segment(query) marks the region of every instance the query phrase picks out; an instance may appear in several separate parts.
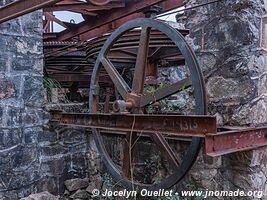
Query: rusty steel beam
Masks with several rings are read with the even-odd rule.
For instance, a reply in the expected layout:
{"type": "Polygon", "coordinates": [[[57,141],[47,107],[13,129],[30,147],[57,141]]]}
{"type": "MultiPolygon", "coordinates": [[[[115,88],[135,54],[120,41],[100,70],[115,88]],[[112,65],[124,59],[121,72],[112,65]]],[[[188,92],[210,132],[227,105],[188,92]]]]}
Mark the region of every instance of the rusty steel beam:
{"type": "Polygon", "coordinates": [[[118,3],[113,3],[106,5],[102,6],[98,6],[87,4],[89,3],[83,3],[82,2],[78,3],[62,4],[56,4],[50,7],[49,7],[42,9],[46,12],[63,11],[80,10],[87,10],[88,12],[90,11],[94,11],[109,10],[115,8],[120,8],[125,7],[125,3],[120,2],[118,3]]]}
{"type": "Polygon", "coordinates": [[[50,40],[55,41],[57,37],[56,34],[57,33],[45,32],[47,33],[43,33],[43,40],[48,41],[50,40]]]}
{"type": "Polygon", "coordinates": [[[183,3],[182,5],[180,2],[179,4],[177,0],[166,0],[168,1],[164,1],[162,4],[162,12],[167,12],[171,10],[175,9],[182,6],[183,5],[185,4],[183,3]]]}
{"type": "Polygon", "coordinates": [[[64,5],[75,4],[79,4],[82,2],[79,0],[64,0],[62,1],[57,3],[57,5],[64,5]]]}
{"type": "Polygon", "coordinates": [[[61,0],[19,0],[12,3],[6,5],[0,8],[0,23],[10,20],[25,14],[32,12],[36,10],[41,9],[47,6],[50,6],[58,2],[63,1],[61,0]]]}
{"type": "MultiPolygon", "coordinates": [[[[55,80],[60,83],[63,82],[84,82],[88,83],[88,88],[89,86],[91,75],[87,74],[49,74],[48,77],[55,80]]],[[[100,82],[103,83],[110,83],[111,80],[107,77],[104,77],[100,76],[100,82]]]]}
{"type": "Polygon", "coordinates": [[[55,112],[51,112],[53,118],[52,121],[58,122],[64,125],[68,125],[91,128],[98,128],[102,130],[107,134],[116,134],[120,135],[126,132],[140,132],[145,134],[155,134],[159,133],[166,134],[168,137],[171,136],[186,138],[193,137],[201,137],[205,139],[205,153],[210,156],[214,157],[242,151],[245,151],[267,146],[267,126],[258,128],[234,129],[225,130],[223,131],[217,130],[216,117],[210,116],[192,116],[170,115],[155,115],[111,114],[72,113],[64,113],[57,111],[55,112]]]}
{"type": "Polygon", "coordinates": [[[56,121],[65,125],[80,126],[80,127],[97,128],[104,130],[108,130],[122,132],[132,132],[153,133],[160,133],[169,135],[180,136],[184,136],[188,137],[190,136],[205,137],[206,134],[211,133],[216,133],[217,128],[216,125],[216,117],[210,116],[192,116],[170,115],[150,115],[128,114],[106,114],[84,113],[73,113],[51,112],[54,121],[56,121]]]}
{"type": "Polygon", "coordinates": [[[55,79],[58,82],[88,82],[89,84],[90,80],[90,75],[88,74],[76,74],[78,75],[74,74],[52,74],[48,76],[50,77],[49,78],[55,79]]]}
{"type": "Polygon", "coordinates": [[[249,150],[265,146],[267,146],[267,127],[262,127],[260,128],[254,128],[236,130],[226,131],[220,132],[216,134],[206,135],[205,138],[205,146],[206,154],[213,157],[227,154],[236,152],[249,150]]]}
{"type": "Polygon", "coordinates": [[[136,13],[132,14],[123,18],[116,20],[109,24],[106,24],[96,29],[91,30],[85,33],[80,35],[81,42],[92,38],[101,36],[106,33],[109,33],[113,31],[128,21],[138,18],[142,18],[146,16],[145,15],[144,13],[136,13]]]}
{"type": "MultiPolygon", "coordinates": [[[[96,29],[90,30],[85,33],[81,34],[80,37],[81,40],[84,41],[88,39],[100,36],[104,34],[104,33],[108,33],[111,32],[122,25],[128,21],[138,18],[144,18],[145,16],[145,14],[141,12],[137,13],[135,13],[125,17],[115,20],[110,24],[106,24],[96,29]]],[[[183,5],[183,4],[176,0],[167,0],[162,3],[162,12],[166,12],[179,7],[183,5]]]]}
{"type": "Polygon", "coordinates": [[[46,18],[47,19],[60,25],[65,28],[68,28],[68,26],[62,21],[55,17],[52,13],[48,12],[47,12],[45,13],[44,14],[44,15],[46,18]]]}
{"type": "MultiPolygon", "coordinates": [[[[113,22],[114,21],[122,18],[135,13],[141,12],[143,9],[153,5],[163,2],[168,0],[144,0],[146,1],[134,2],[127,3],[124,9],[120,9],[116,11],[108,13],[108,14],[101,15],[101,18],[96,19],[89,22],[87,21],[80,23],[78,27],[77,28],[63,31],[58,35],[58,40],[61,41],[71,39],[71,38],[82,34],[105,25],[113,22]]],[[[183,5],[183,0],[178,0],[175,2],[177,6],[179,5],[183,5]]]]}

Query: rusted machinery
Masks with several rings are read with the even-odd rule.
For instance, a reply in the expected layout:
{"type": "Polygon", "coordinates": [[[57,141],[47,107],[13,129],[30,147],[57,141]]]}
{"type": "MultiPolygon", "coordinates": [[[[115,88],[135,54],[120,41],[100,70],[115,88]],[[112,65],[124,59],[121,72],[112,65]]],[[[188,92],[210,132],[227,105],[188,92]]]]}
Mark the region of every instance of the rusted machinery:
{"type": "MultiPolygon", "coordinates": [[[[95,142],[106,166],[116,181],[128,188],[146,188],[150,190],[156,190],[162,188],[169,188],[182,179],[192,166],[199,152],[203,137],[205,144],[206,155],[216,156],[267,145],[267,128],[251,129],[245,129],[217,128],[215,116],[207,116],[207,102],[203,77],[194,53],[185,40],[186,31],[179,31],[160,21],[149,19],[139,19],[128,22],[119,28],[106,40],[100,38],[90,43],[87,49],[87,60],[97,55],[97,59],[91,77],[89,105],[89,113],[65,113],[57,112],[53,114],[54,120],[66,124],[92,128],[95,142]],[[136,165],[135,156],[135,148],[140,138],[148,138],[157,146],[163,161],[168,163],[167,174],[157,183],[153,182],[145,183],[134,178],[136,165]],[[189,108],[185,109],[180,113],[172,113],[163,111],[157,108],[174,94],[184,93],[188,94],[188,100],[189,108]],[[162,86],[158,79],[160,69],[165,67],[166,63],[181,69],[183,75],[179,81],[162,86]],[[120,135],[123,139],[124,146],[120,162],[114,161],[107,146],[110,139],[105,135],[120,135]],[[180,141],[186,146],[183,152],[177,152],[170,144],[170,140],[180,141]],[[101,82],[103,74],[108,77],[112,84],[108,86],[101,82]],[[125,69],[132,71],[132,77],[124,77],[125,69]],[[103,93],[107,88],[111,91],[108,96],[103,93]],[[152,86],[153,90],[147,90],[152,86]]],[[[138,147],[139,155],[142,148],[138,147]]]]}
{"type": "MultiPolygon", "coordinates": [[[[93,133],[95,142],[106,166],[116,181],[127,188],[146,188],[150,190],[157,190],[163,188],[169,188],[182,179],[194,163],[204,140],[206,155],[217,156],[240,151],[247,150],[267,145],[267,127],[244,129],[240,129],[228,127],[217,127],[215,116],[207,116],[207,102],[203,77],[195,55],[183,37],[189,33],[185,30],[178,30],[158,20],[146,19],[138,19],[124,23],[130,19],[136,18],[136,11],[161,2],[165,2],[166,9],[180,5],[182,1],[156,1],[148,1],[132,1],[125,8],[113,15],[107,16],[100,24],[99,20],[89,25],[85,22],[78,26],[74,26],[54,37],[46,35],[47,39],[56,38],[61,41],[79,35],[85,40],[91,38],[88,42],[44,43],[49,48],[55,48],[55,51],[46,53],[47,74],[56,79],[61,79],[61,83],[66,85],[70,82],[92,82],[87,86],[90,88],[89,113],[65,113],[58,111],[52,113],[53,121],[65,125],[71,125],[91,128],[93,133]],[[139,159],[141,152],[145,154],[148,149],[142,146],[147,141],[154,144],[153,150],[158,149],[153,153],[158,155],[165,168],[164,175],[156,174],[161,179],[145,181],[141,179],[138,169],[146,166],[140,166],[139,159]],[[185,107],[178,108],[176,114],[163,107],[174,96],[179,99],[186,99],[187,103],[185,107]],[[162,72],[169,67],[174,67],[181,73],[175,82],[169,81],[165,82],[160,80],[162,72]],[[112,150],[107,147],[111,141],[110,137],[116,137],[123,146],[117,159],[112,156],[112,150]],[[92,37],[98,36],[98,29],[101,34],[107,30],[113,30],[120,24],[124,24],[109,35],[105,35],[92,39],[92,37]],[[106,26],[110,21],[114,22],[113,27],[106,26]],[[173,141],[180,144],[178,150],[173,141]],[[60,70],[64,73],[64,77],[60,74],[60,70]]],[[[20,8],[20,14],[42,7],[41,2],[46,6],[60,1],[39,1],[32,10],[20,8]]],[[[94,1],[89,2],[98,5],[109,5],[109,1],[94,1]]],[[[5,17],[0,15],[3,22],[11,17],[5,17]]],[[[14,13],[13,17],[19,15],[14,13]]]]}

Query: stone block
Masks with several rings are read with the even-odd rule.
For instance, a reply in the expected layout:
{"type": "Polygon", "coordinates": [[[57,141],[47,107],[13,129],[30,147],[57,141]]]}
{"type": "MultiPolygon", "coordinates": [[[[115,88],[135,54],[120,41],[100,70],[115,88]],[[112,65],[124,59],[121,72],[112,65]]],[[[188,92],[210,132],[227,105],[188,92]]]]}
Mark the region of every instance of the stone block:
{"type": "Polygon", "coordinates": [[[215,54],[211,52],[201,52],[196,54],[197,55],[197,59],[199,63],[200,68],[201,66],[202,71],[204,74],[208,74],[218,66],[216,66],[217,60],[217,58],[215,54]]]}
{"type": "Polygon", "coordinates": [[[43,48],[42,42],[39,40],[41,39],[35,38],[34,37],[30,40],[28,40],[27,37],[16,37],[16,39],[14,45],[14,49],[16,50],[15,55],[26,59],[29,54],[31,57],[32,58],[27,60],[31,60],[29,61],[34,62],[37,55],[41,55],[43,51],[42,46],[43,48]]]}
{"type": "Polygon", "coordinates": [[[36,109],[37,116],[39,120],[39,124],[40,122],[43,126],[43,124],[48,124],[49,122],[50,117],[50,113],[43,109],[43,108],[40,108],[36,109]]]}
{"type": "Polygon", "coordinates": [[[43,128],[39,126],[35,126],[37,127],[24,128],[23,131],[23,139],[24,143],[28,145],[29,144],[36,144],[38,143],[38,139],[39,135],[43,133],[43,128]]]}
{"type": "Polygon", "coordinates": [[[17,193],[18,199],[29,196],[30,195],[37,192],[34,184],[28,186],[24,186],[24,187],[19,189],[13,192],[17,193]]]}
{"type": "Polygon", "coordinates": [[[249,80],[243,82],[243,81],[236,79],[229,78],[225,78],[221,76],[217,76],[210,78],[206,86],[207,87],[207,91],[210,99],[214,101],[218,101],[227,100],[227,101],[231,100],[239,102],[241,101],[241,98],[244,98],[249,95],[251,91],[251,87],[252,87],[249,80]]]}
{"type": "Polygon", "coordinates": [[[64,144],[68,145],[69,146],[77,146],[77,144],[79,144],[83,141],[87,141],[87,134],[84,129],[78,128],[71,128],[64,126],[62,127],[58,126],[55,130],[59,137],[60,141],[64,144]]]}
{"type": "MultiPolygon", "coordinates": [[[[27,146],[16,149],[16,150],[12,156],[10,158],[12,163],[13,171],[18,171],[25,172],[25,169],[28,169],[34,167],[34,166],[39,165],[39,161],[38,156],[39,156],[38,151],[38,149],[36,145],[30,145],[32,146],[27,146]]],[[[29,171],[27,172],[31,173],[33,172],[29,171]]]]}
{"type": "Polygon", "coordinates": [[[15,96],[15,87],[13,82],[9,80],[4,79],[0,79],[0,100],[3,99],[10,98],[15,96]]]}
{"type": "Polygon", "coordinates": [[[255,71],[254,77],[258,77],[262,74],[266,72],[267,55],[266,52],[261,52],[260,54],[256,55],[251,55],[248,63],[248,67],[250,71],[255,71]]]}
{"type": "Polygon", "coordinates": [[[86,152],[88,151],[88,145],[87,141],[80,141],[82,142],[78,143],[78,145],[70,145],[69,147],[69,151],[73,153],[86,152]]]}
{"type": "Polygon", "coordinates": [[[75,153],[71,155],[72,169],[72,170],[77,171],[81,171],[88,170],[88,168],[86,160],[86,153],[82,152],[78,153],[75,153]]]}
{"type": "Polygon", "coordinates": [[[0,24],[0,34],[7,35],[12,35],[14,36],[19,35],[23,35],[23,34],[19,26],[19,20],[17,17],[16,19],[10,20],[6,22],[0,24]]]}
{"type": "Polygon", "coordinates": [[[40,178],[40,173],[39,175],[38,171],[34,171],[33,169],[28,169],[30,170],[25,170],[22,172],[10,172],[5,174],[1,174],[0,177],[1,180],[4,185],[4,188],[0,188],[10,191],[14,190],[13,192],[17,191],[23,188],[27,187],[32,184],[37,182],[40,178]]]}
{"type": "Polygon", "coordinates": [[[260,99],[254,103],[250,104],[247,104],[242,106],[237,109],[236,110],[233,115],[231,120],[236,124],[243,125],[249,125],[266,124],[267,120],[267,114],[266,116],[267,108],[267,100],[263,99],[260,99]]]}
{"type": "Polygon", "coordinates": [[[66,187],[69,190],[67,191],[72,191],[70,192],[74,191],[88,187],[89,183],[89,179],[87,178],[82,179],[78,178],[75,179],[67,180],[64,182],[66,187]]]}
{"type": "MultiPolygon", "coordinates": [[[[3,109],[4,108],[0,107],[0,123],[2,126],[3,121],[3,109]]],[[[1,127],[1,126],[0,126],[0,127],[1,127]]]]}
{"type": "Polygon", "coordinates": [[[36,187],[37,191],[41,192],[42,191],[48,191],[53,194],[57,194],[58,192],[58,178],[54,176],[49,176],[45,175],[36,183],[36,187]]]}
{"type": "MultiPolygon", "coordinates": [[[[18,150],[19,152],[22,148],[22,145],[20,144],[17,145],[13,146],[9,148],[1,149],[0,152],[0,169],[1,167],[0,175],[8,175],[13,169],[13,159],[11,158],[14,158],[18,150]]],[[[5,188],[7,186],[0,184],[0,191],[2,186],[5,188]]]]}
{"type": "Polygon", "coordinates": [[[11,148],[21,143],[22,143],[22,136],[21,129],[0,129],[0,150],[4,150],[10,148],[11,148]]]}
{"type": "MultiPolygon", "coordinates": [[[[8,69],[9,64],[10,65],[9,61],[10,62],[9,60],[11,55],[8,53],[3,53],[0,57],[0,74],[1,72],[5,73],[8,69]]],[[[0,46],[4,46],[5,45],[1,45],[1,38],[0,40],[0,46]]]]}
{"type": "Polygon", "coordinates": [[[56,142],[58,140],[57,136],[59,136],[54,132],[51,131],[53,130],[50,131],[46,128],[44,128],[44,131],[40,134],[38,134],[38,143],[42,146],[52,143],[56,142]]]}
{"type": "Polygon", "coordinates": [[[68,153],[69,152],[67,147],[65,147],[57,143],[48,143],[47,145],[43,146],[40,147],[40,151],[42,156],[49,157],[51,157],[57,155],[63,155],[68,153]]]}
{"type": "Polygon", "coordinates": [[[78,199],[83,200],[88,199],[89,195],[88,194],[85,190],[77,190],[77,191],[69,197],[72,199],[78,199]]]}
{"type": "Polygon", "coordinates": [[[67,180],[69,180],[77,178],[83,179],[89,176],[87,175],[89,174],[87,174],[83,172],[79,172],[72,170],[71,170],[67,173],[63,175],[65,176],[62,176],[58,177],[59,186],[58,189],[59,194],[64,194],[65,190],[66,192],[66,187],[64,183],[67,180]]]}
{"type": "Polygon", "coordinates": [[[53,157],[49,158],[50,157],[46,157],[46,160],[42,160],[41,167],[41,171],[45,174],[49,174],[54,176],[63,175],[67,173],[70,165],[71,164],[70,160],[70,156],[68,155],[64,155],[64,154],[62,155],[57,155],[53,157]]]}
{"type": "Polygon", "coordinates": [[[43,87],[43,80],[41,76],[25,76],[24,79],[24,85],[23,98],[25,102],[25,105],[30,106],[35,106],[42,107],[44,102],[43,87]]]}
{"type": "Polygon", "coordinates": [[[37,38],[42,39],[43,27],[41,22],[40,24],[40,19],[42,19],[42,12],[40,11],[36,11],[31,13],[20,17],[21,19],[20,24],[22,28],[24,35],[29,36],[32,38],[37,38]],[[29,23],[30,22],[32,23],[29,23]]]}
{"type": "Polygon", "coordinates": [[[3,200],[9,200],[18,199],[18,195],[17,195],[16,191],[7,191],[5,192],[0,192],[0,199],[3,200]]]}
{"type": "Polygon", "coordinates": [[[36,110],[31,108],[25,107],[27,108],[24,108],[21,112],[22,117],[22,121],[25,127],[26,125],[26,127],[29,126],[38,125],[39,124],[39,120],[41,119],[38,118],[36,110]]]}
{"type": "Polygon", "coordinates": [[[21,95],[22,97],[23,87],[23,76],[19,74],[15,74],[17,75],[10,75],[6,76],[6,80],[10,81],[14,84],[14,88],[15,92],[13,96],[9,98],[5,99],[1,99],[0,103],[3,105],[17,107],[22,107],[24,106],[24,102],[22,100],[21,95]]]}
{"type": "Polygon", "coordinates": [[[6,121],[6,125],[9,127],[20,127],[22,124],[22,113],[21,115],[22,111],[21,108],[17,107],[12,107],[10,106],[6,108],[7,110],[7,115],[4,116],[4,117],[6,121]]]}
{"type": "Polygon", "coordinates": [[[250,29],[249,22],[245,21],[241,21],[240,18],[236,17],[224,16],[226,17],[218,17],[213,18],[211,22],[206,25],[204,29],[205,35],[204,33],[205,47],[203,48],[210,50],[210,49],[221,50],[228,46],[231,46],[231,48],[235,48],[243,46],[250,45],[253,43],[254,35],[253,30],[250,29]]]}
{"type": "Polygon", "coordinates": [[[44,192],[43,192],[35,194],[31,194],[30,196],[23,198],[19,199],[22,200],[60,200],[59,196],[55,196],[50,193],[46,191],[44,192]]]}
{"type": "Polygon", "coordinates": [[[260,76],[259,81],[259,93],[258,91],[259,95],[267,95],[267,74],[263,74],[265,75],[260,76]]]}
{"type": "Polygon", "coordinates": [[[20,71],[33,70],[34,62],[34,60],[33,59],[29,59],[27,55],[22,54],[20,55],[16,54],[16,58],[15,56],[12,60],[12,69],[15,71],[20,71]]]}
{"type": "Polygon", "coordinates": [[[94,175],[98,174],[101,167],[101,157],[98,152],[91,150],[87,153],[87,155],[88,169],[90,173],[90,175],[94,175]]]}
{"type": "Polygon", "coordinates": [[[101,190],[102,186],[103,183],[102,178],[99,174],[95,175],[90,177],[90,181],[89,185],[86,189],[87,192],[91,193],[93,189],[97,189],[101,190]]]}
{"type": "Polygon", "coordinates": [[[49,118],[47,112],[41,109],[38,109],[30,107],[25,107],[25,108],[21,110],[22,118],[22,122],[24,125],[24,127],[30,127],[40,125],[47,124],[49,120],[49,118]]]}

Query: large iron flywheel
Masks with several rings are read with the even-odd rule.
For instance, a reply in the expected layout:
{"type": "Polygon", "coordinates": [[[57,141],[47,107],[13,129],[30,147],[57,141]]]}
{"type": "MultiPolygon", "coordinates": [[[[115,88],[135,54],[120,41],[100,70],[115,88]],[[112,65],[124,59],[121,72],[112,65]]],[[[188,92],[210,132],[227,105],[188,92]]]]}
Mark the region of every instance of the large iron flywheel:
{"type": "MultiPolygon", "coordinates": [[[[91,113],[110,113],[116,115],[116,113],[127,113],[133,115],[146,115],[169,114],[167,109],[160,109],[159,107],[170,100],[173,95],[179,96],[179,93],[186,95],[189,102],[186,110],[182,114],[206,115],[206,98],[203,77],[194,53],[189,46],[181,33],[172,27],[160,21],[149,19],[137,19],[128,22],[120,27],[106,40],[99,53],[96,61],[92,75],[90,88],[89,109],[91,113]],[[178,65],[182,75],[175,82],[171,81],[167,84],[163,84],[159,77],[169,63],[175,70],[178,65]],[[105,72],[112,83],[112,87],[108,86],[101,82],[101,73],[105,72]],[[109,87],[110,96],[101,101],[102,91],[106,91],[106,87],[109,87]]],[[[122,132],[118,133],[122,146],[121,150],[117,152],[117,159],[113,157],[115,150],[107,146],[113,140],[105,135],[111,135],[95,128],[92,129],[95,142],[104,162],[106,167],[111,174],[115,181],[129,189],[137,188],[141,189],[156,190],[166,188],[170,188],[183,178],[195,161],[199,151],[201,143],[201,139],[196,137],[190,138],[186,141],[182,141],[183,150],[179,152],[172,140],[179,143],[180,138],[171,138],[158,132],[153,134],[145,134],[133,132],[122,132]],[[161,163],[156,166],[152,161],[146,160],[140,163],[140,157],[146,155],[147,151],[151,151],[152,147],[156,149],[151,154],[158,156],[161,163]],[[142,167],[146,169],[150,167],[154,169],[158,167],[158,172],[154,177],[160,177],[158,181],[150,177],[146,178],[147,174],[142,174],[142,167]],[[165,169],[164,175],[160,174],[163,168],[165,169]],[[145,144],[151,145],[145,148],[145,144]]]]}

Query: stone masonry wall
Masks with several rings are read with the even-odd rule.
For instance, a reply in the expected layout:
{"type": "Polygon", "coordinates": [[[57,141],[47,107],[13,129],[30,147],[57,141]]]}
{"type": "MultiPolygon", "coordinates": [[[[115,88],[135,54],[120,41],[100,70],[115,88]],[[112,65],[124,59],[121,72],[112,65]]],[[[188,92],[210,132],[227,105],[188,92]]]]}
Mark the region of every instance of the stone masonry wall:
{"type": "MultiPolygon", "coordinates": [[[[260,48],[261,40],[261,19],[267,13],[264,9],[264,2],[260,0],[226,0],[187,11],[186,12],[186,28],[190,28],[190,37],[188,38],[196,53],[206,79],[206,85],[209,101],[209,114],[216,115],[220,125],[243,126],[261,126],[267,123],[267,84],[266,79],[267,73],[267,52],[262,48],[260,48]]],[[[191,183],[198,188],[213,190],[233,190],[240,189],[245,191],[254,190],[263,190],[267,195],[267,184],[266,180],[267,174],[267,148],[262,148],[256,150],[219,157],[214,159],[204,155],[200,156],[196,164],[193,168],[185,184],[191,183]]],[[[200,0],[188,0],[186,6],[188,7],[207,2],[200,0]]],[[[263,199],[267,199],[266,195],[263,199]]]]}
{"type": "MultiPolygon", "coordinates": [[[[42,177],[39,172],[40,168],[39,152],[37,143],[38,137],[43,131],[43,125],[47,123],[45,114],[42,108],[43,104],[42,79],[42,57],[42,33],[41,12],[34,13],[5,23],[0,24],[0,48],[1,46],[0,56],[0,130],[0,199],[18,199],[18,197],[26,195],[33,189],[30,187],[42,177]]],[[[0,6],[6,3],[5,1],[0,1],[0,6]]]]}
{"type": "MultiPolygon", "coordinates": [[[[44,107],[43,68],[42,26],[42,11],[37,11],[32,13],[4,23],[0,24],[0,134],[0,200],[15,200],[30,195],[28,194],[44,191],[48,191],[54,194],[65,193],[64,181],[76,177],[91,177],[99,172],[88,168],[93,169],[100,168],[99,166],[95,167],[93,163],[88,161],[92,159],[97,160],[97,155],[93,149],[91,136],[84,130],[56,127],[51,128],[48,123],[49,116],[44,107]]],[[[0,0],[0,7],[11,1],[0,0]]]]}

